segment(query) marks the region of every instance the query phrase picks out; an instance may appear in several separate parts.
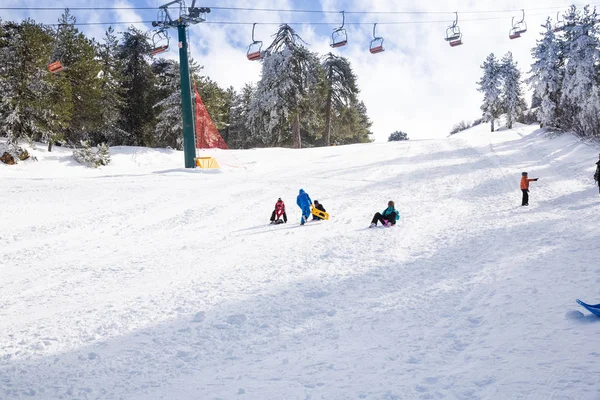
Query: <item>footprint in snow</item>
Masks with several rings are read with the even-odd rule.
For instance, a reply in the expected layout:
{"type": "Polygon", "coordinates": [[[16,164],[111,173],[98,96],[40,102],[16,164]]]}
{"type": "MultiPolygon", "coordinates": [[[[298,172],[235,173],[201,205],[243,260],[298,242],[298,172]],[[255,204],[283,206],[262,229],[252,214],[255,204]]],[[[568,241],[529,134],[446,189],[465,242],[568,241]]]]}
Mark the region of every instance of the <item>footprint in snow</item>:
{"type": "Polygon", "coordinates": [[[205,313],[204,311],[200,311],[195,314],[192,321],[197,323],[202,322],[205,320],[205,313]]]}
{"type": "Polygon", "coordinates": [[[227,318],[227,323],[238,326],[242,325],[247,319],[247,317],[246,316],[242,314],[237,314],[239,315],[232,315],[227,318]]]}

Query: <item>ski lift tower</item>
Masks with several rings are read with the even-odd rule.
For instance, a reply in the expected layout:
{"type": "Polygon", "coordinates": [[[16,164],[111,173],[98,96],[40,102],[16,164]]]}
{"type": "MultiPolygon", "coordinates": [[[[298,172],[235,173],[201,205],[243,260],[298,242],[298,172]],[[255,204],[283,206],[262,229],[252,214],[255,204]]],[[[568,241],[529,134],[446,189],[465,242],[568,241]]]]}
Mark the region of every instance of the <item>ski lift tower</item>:
{"type": "Polygon", "coordinates": [[[173,28],[177,27],[178,33],[178,41],[180,64],[180,71],[182,106],[184,149],[185,168],[195,168],[196,165],[195,160],[196,153],[195,146],[194,125],[189,68],[187,33],[187,27],[192,24],[197,24],[206,20],[206,14],[211,12],[209,7],[195,7],[196,0],[192,0],[191,7],[187,8],[184,0],[175,0],[159,7],[158,21],[152,21],[152,26],[164,29],[173,28]],[[176,13],[177,17],[173,17],[171,12],[176,13]]]}

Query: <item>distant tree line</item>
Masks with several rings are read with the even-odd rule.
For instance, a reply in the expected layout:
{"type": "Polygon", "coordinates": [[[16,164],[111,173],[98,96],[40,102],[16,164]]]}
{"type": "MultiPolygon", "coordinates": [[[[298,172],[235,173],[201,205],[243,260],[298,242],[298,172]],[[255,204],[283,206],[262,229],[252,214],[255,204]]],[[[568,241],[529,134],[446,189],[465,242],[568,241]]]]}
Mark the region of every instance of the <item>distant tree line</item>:
{"type": "MultiPolygon", "coordinates": [[[[0,136],[8,138],[9,146],[25,140],[47,143],[50,151],[55,143],[78,147],[83,142],[93,145],[100,144],[182,148],[182,134],[179,66],[175,61],[151,57],[152,47],[149,33],[132,27],[119,34],[109,27],[101,41],[88,38],[76,28],[76,18],[66,9],[56,26],[47,26],[28,19],[21,22],[0,21],[0,136]],[[58,58],[66,69],[57,73],[49,73],[47,65],[58,58]]],[[[208,112],[230,148],[281,146],[307,147],[371,141],[370,123],[365,106],[358,98],[359,91],[354,73],[347,59],[330,54],[321,58],[307,49],[298,35],[288,25],[283,25],[262,58],[262,76],[256,85],[248,84],[238,92],[231,87],[224,89],[208,77],[200,75],[202,68],[191,60],[191,74],[208,112]]]]}

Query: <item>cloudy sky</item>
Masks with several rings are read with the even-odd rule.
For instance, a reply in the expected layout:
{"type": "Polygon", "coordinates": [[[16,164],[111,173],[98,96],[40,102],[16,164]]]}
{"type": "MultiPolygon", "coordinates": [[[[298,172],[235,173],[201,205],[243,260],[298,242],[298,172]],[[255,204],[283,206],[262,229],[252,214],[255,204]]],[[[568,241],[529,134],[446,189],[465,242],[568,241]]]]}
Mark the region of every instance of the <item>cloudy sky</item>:
{"type": "MultiPolygon", "coordinates": [[[[322,55],[330,52],[349,58],[357,76],[361,95],[373,124],[372,130],[377,141],[383,141],[395,130],[406,131],[411,139],[446,137],[453,125],[463,120],[473,120],[480,116],[481,95],[476,89],[481,73],[480,65],[492,51],[499,59],[510,50],[526,78],[532,62],[530,52],[540,36],[541,26],[548,16],[555,22],[558,13],[564,11],[573,2],[556,0],[542,2],[530,0],[515,1],[395,0],[352,1],[316,0],[222,0],[201,2],[195,5],[213,7],[206,23],[195,25],[190,30],[192,56],[204,67],[204,73],[224,87],[233,86],[239,89],[245,82],[256,82],[260,76],[260,62],[246,60],[247,45],[251,42],[252,23],[257,23],[255,37],[267,46],[280,23],[290,23],[307,43],[310,49],[322,55]],[[341,25],[341,10],[345,11],[348,45],[335,49],[330,48],[332,30],[341,25]],[[445,40],[447,28],[453,21],[457,10],[464,44],[453,48],[445,40]],[[528,30],[520,39],[510,40],[508,36],[512,19],[521,20],[523,8],[528,30]],[[374,23],[378,23],[376,34],[384,38],[384,52],[372,55],[368,50],[374,23]],[[279,11],[232,10],[227,8],[275,9],[279,11]],[[303,13],[288,10],[309,10],[317,12],[303,13]]],[[[42,23],[55,23],[61,11],[31,9],[37,7],[158,7],[168,0],[91,1],[77,0],[40,1],[22,0],[3,0],[0,8],[20,7],[29,9],[17,10],[0,9],[2,20],[19,20],[29,16],[42,23]]],[[[156,10],[73,10],[80,23],[150,21],[156,19],[156,10]]],[[[101,38],[106,28],[103,24],[78,27],[89,35],[101,38]]],[[[176,58],[176,31],[172,30],[172,49],[166,57],[176,58]]],[[[127,24],[118,24],[114,29],[121,32],[127,28],[127,24]]],[[[150,30],[150,24],[138,23],[139,27],[150,30]]],[[[589,3],[574,3],[580,7],[589,3]]]]}

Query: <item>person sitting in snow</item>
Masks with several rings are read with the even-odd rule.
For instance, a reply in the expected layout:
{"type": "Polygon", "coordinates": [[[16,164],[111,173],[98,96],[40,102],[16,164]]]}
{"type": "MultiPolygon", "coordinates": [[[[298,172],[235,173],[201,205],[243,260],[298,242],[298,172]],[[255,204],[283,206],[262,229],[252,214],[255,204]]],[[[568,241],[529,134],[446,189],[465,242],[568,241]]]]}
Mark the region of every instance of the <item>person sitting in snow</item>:
{"type": "Polygon", "coordinates": [[[312,202],[309,195],[301,188],[297,197],[297,204],[301,209],[302,213],[301,222],[303,226],[308,219],[311,213],[310,207],[312,202]]]}
{"type": "Polygon", "coordinates": [[[534,178],[530,179],[528,177],[528,173],[526,172],[522,172],[522,176],[520,184],[520,188],[521,188],[523,194],[522,199],[522,206],[528,206],[529,194],[528,196],[529,190],[529,182],[538,180],[538,178],[534,178]]]}
{"type": "Polygon", "coordinates": [[[400,217],[399,213],[395,208],[394,201],[388,201],[388,207],[381,213],[377,212],[374,216],[371,223],[370,228],[377,227],[377,222],[381,222],[382,225],[386,227],[394,226],[400,217]]]}
{"type": "Polygon", "coordinates": [[[599,161],[595,163],[597,164],[596,170],[594,175],[594,179],[596,183],[599,187],[599,193],[600,191],[600,153],[599,155],[599,161]]]}
{"type": "Polygon", "coordinates": [[[278,198],[278,200],[275,205],[275,207],[270,218],[271,224],[274,224],[287,223],[287,217],[285,209],[285,205],[281,198],[278,198]],[[281,220],[281,217],[283,217],[283,220],[281,220]]]}
{"type": "MultiPolygon", "coordinates": [[[[317,200],[315,200],[314,203],[314,207],[318,210],[323,211],[321,212],[326,212],[326,211],[322,204],[317,200]]],[[[313,214],[313,220],[321,220],[322,218],[313,214]]]]}

